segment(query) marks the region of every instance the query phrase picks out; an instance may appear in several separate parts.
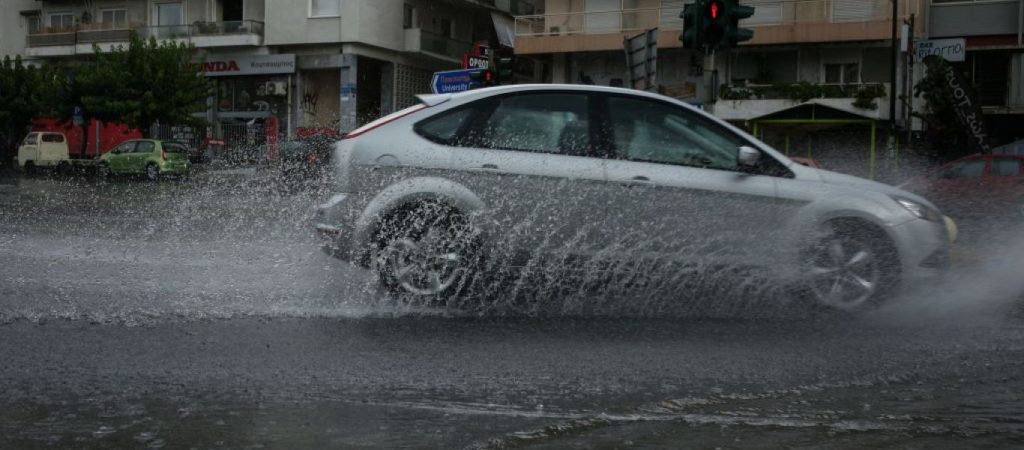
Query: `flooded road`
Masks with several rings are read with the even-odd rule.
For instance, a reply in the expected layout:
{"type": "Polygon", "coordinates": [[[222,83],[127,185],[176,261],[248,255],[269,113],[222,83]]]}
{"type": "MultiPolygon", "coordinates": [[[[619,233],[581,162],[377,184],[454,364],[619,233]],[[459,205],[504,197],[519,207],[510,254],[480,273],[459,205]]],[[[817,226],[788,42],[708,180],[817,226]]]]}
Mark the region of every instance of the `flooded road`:
{"type": "Polygon", "coordinates": [[[943,285],[861,318],[807,313],[792,306],[753,313],[729,306],[730,299],[706,298],[703,313],[644,307],[632,316],[589,308],[586,313],[516,315],[513,307],[480,314],[402,304],[379,292],[369,274],[321,254],[306,221],[324,192],[280,193],[266,175],[252,170],[201,173],[189,182],[96,181],[88,179],[3,179],[0,189],[0,405],[0,448],[72,447],[77,448],[398,448],[674,448],[883,447],[918,448],[1011,447],[1024,445],[1024,316],[1020,312],[1018,271],[1010,262],[991,269],[976,261],[985,251],[974,250],[973,263],[955,285],[943,285]]]}

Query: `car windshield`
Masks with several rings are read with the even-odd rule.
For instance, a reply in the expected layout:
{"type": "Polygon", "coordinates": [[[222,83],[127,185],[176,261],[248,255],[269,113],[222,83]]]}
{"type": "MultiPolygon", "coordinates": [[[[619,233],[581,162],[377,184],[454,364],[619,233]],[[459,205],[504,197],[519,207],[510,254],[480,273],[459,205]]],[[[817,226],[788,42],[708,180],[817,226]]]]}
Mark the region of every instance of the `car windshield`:
{"type": "Polygon", "coordinates": [[[73,449],[1024,449],[1024,0],[3,0],[0,12],[0,449],[73,449]]]}

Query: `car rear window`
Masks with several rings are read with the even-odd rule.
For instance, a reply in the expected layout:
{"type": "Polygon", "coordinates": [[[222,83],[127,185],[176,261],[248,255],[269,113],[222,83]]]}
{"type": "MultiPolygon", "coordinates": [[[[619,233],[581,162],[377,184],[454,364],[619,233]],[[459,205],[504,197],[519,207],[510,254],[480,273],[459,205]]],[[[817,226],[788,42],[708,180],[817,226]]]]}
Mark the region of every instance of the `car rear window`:
{"type": "Polygon", "coordinates": [[[163,147],[166,152],[177,153],[187,153],[187,148],[181,144],[171,143],[163,143],[163,147]]]}

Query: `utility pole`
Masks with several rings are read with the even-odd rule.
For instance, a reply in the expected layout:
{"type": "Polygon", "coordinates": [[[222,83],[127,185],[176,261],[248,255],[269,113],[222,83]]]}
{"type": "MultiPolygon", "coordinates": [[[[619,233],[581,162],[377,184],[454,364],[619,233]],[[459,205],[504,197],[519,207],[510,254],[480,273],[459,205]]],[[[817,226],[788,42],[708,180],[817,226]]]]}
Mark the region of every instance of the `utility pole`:
{"type": "Polygon", "coordinates": [[[890,130],[889,135],[890,140],[889,145],[890,156],[894,153],[896,144],[897,135],[896,124],[896,102],[897,70],[899,65],[898,30],[898,0],[891,0],[892,4],[891,31],[891,79],[889,93],[890,100],[889,111],[890,130]]]}

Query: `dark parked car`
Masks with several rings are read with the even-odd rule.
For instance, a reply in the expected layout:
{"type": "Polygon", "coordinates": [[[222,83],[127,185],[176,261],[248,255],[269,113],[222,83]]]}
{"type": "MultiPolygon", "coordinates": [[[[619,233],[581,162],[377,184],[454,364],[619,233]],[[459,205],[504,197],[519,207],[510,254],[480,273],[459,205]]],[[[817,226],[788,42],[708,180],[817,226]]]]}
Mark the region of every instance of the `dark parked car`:
{"type": "Polygon", "coordinates": [[[1024,156],[1008,155],[978,155],[970,156],[951,162],[929,171],[924,175],[911,179],[901,187],[930,199],[945,212],[955,218],[965,217],[986,218],[1010,218],[1017,219],[1024,216],[1024,156]]]}
{"type": "Polygon", "coordinates": [[[290,189],[299,188],[320,181],[327,174],[332,150],[334,145],[337,140],[331,136],[315,135],[281,142],[278,148],[278,158],[281,180],[284,186],[290,189]]]}

